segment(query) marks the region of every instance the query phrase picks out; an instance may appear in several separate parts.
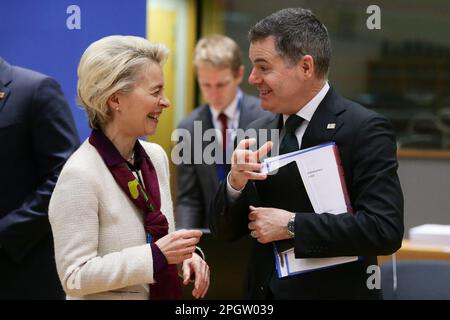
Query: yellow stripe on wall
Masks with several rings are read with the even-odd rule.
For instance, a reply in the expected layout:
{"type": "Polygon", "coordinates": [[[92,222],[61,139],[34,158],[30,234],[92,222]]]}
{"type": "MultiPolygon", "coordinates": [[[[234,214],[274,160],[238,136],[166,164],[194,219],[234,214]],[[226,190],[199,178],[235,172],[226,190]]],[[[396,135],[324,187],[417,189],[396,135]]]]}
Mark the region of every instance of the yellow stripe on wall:
{"type": "MultiPolygon", "coordinates": [[[[164,8],[152,8],[151,10],[147,8],[147,38],[153,42],[163,42],[170,50],[169,57],[164,67],[165,81],[165,92],[172,104],[175,98],[174,91],[175,79],[174,56],[176,53],[176,42],[175,27],[177,16],[176,11],[164,8]]],[[[170,139],[172,131],[174,127],[174,109],[173,105],[169,108],[165,109],[159,121],[158,127],[155,134],[149,138],[151,141],[159,144],[163,147],[167,154],[170,154],[171,147],[171,143],[170,139]]]]}

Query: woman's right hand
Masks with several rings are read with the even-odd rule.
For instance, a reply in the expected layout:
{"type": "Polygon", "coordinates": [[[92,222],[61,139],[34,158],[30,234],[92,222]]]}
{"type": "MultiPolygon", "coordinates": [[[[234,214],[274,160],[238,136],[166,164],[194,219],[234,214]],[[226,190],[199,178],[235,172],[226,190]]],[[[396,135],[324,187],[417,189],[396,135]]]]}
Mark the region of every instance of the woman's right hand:
{"type": "Polygon", "coordinates": [[[155,243],[167,259],[168,264],[177,264],[183,261],[192,257],[192,253],[196,250],[196,245],[199,241],[203,233],[199,230],[179,230],[170,233],[156,241],[155,243]]]}

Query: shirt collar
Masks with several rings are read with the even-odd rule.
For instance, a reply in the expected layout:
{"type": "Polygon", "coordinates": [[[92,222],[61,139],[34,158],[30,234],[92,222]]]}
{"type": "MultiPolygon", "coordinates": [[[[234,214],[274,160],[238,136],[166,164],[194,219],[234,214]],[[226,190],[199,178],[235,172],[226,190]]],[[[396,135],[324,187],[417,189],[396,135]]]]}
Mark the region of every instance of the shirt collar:
{"type": "MultiPolygon", "coordinates": [[[[237,93],[235,97],[232,101],[223,111],[223,112],[228,118],[229,119],[234,119],[238,105],[239,100],[242,94],[242,92],[238,89],[237,93]]],[[[218,117],[221,112],[211,107],[210,108],[214,121],[218,121],[218,117]]]]}
{"type": "MultiPolygon", "coordinates": [[[[307,121],[310,122],[315,112],[319,105],[322,101],[327,93],[330,87],[327,81],[325,83],[321,90],[303,107],[299,110],[296,114],[307,121]]],[[[284,115],[283,113],[283,122],[284,124],[289,116],[290,115],[284,115]]]]}

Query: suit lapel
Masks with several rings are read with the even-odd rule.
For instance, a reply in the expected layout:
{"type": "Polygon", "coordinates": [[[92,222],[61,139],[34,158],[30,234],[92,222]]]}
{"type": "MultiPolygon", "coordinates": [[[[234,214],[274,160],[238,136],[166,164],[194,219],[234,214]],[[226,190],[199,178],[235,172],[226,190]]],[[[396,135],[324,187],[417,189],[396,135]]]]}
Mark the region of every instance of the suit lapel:
{"type": "MultiPolygon", "coordinates": [[[[214,129],[212,118],[212,114],[210,110],[208,105],[203,105],[199,116],[196,120],[202,122],[202,135],[209,129],[214,129]]],[[[205,172],[206,175],[210,177],[214,180],[214,185],[219,185],[219,179],[218,181],[216,166],[207,164],[202,164],[201,166],[205,172]]],[[[215,140],[211,141],[204,141],[201,136],[202,144],[202,150],[206,150],[204,149],[215,140]]],[[[203,160],[203,155],[202,158],[203,160]]]]}
{"type": "Polygon", "coordinates": [[[252,111],[253,107],[251,104],[248,104],[247,99],[248,99],[246,94],[242,94],[241,102],[240,100],[239,103],[240,111],[238,127],[241,128],[245,128],[251,121],[256,120],[252,117],[253,109],[252,111]]]}
{"type": "Polygon", "coordinates": [[[273,114],[262,124],[261,128],[256,128],[258,132],[258,142],[257,144],[259,149],[266,141],[271,141],[273,142],[272,151],[266,156],[269,157],[274,156],[278,154],[278,150],[280,141],[280,129],[282,121],[282,115],[278,114],[273,114]],[[267,137],[265,141],[260,141],[260,139],[267,137]],[[264,133],[259,132],[261,130],[266,130],[266,132],[264,133]],[[273,134],[276,133],[276,135],[273,134]]]}
{"type": "Polygon", "coordinates": [[[6,87],[4,87],[1,83],[0,86],[0,112],[2,112],[3,108],[6,103],[7,100],[10,93],[10,89],[6,87]]]}
{"type": "Polygon", "coordinates": [[[301,149],[312,147],[322,143],[332,141],[336,133],[337,133],[344,123],[340,114],[345,111],[345,109],[340,98],[331,87],[330,88],[326,95],[316,110],[303,136],[302,141],[301,149]]]}
{"type": "Polygon", "coordinates": [[[195,120],[203,122],[202,123],[202,130],[203,132],[209,129],[214,128],[212,121],[212,115],[208,105],[204,105],[199,108],[202,108],[197,119],[195,120]]]}
{"type": "Polygon", "coordinates": [[[267,133],[268,137],[268,141],[272,141],[273,142],[272,151],[268,154],[269,158],[270,156],[275,155],[275,149],[277,154],[278,154],[279,145],[280,141],[280,134],[281,130],[280,130],[282,122],[282,115],[280,114],[274,114],[273,118],[268,122],[267,127],[268,132],[267,133]],[[276,136],[273,135],[273,133],[276,133],[276,136]]]}
{"type": "Polygon", "coordinates": [[[10,65],[0,58],[0,112],[1,112],[7,100],[10,93],[10,88],[9,90],[8,86],[12,80],[12,69],[10,65]]]}

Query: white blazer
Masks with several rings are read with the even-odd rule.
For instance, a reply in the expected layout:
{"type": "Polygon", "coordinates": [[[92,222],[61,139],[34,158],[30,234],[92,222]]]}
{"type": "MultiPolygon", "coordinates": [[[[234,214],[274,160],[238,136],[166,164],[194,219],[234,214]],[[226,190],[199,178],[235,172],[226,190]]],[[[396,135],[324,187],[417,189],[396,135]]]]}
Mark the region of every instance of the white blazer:
{"type": "MultiPolygon", "coordinates": [[[[49,210],[49,217],[54,238],[56,263],[59,277],[68,299],[149,299],[149,283],[154,283],[152,254],[150,245],[146,243],[146,235],[143,223],[143,213],[130,200],[118,185],[96,149],[86,140],[69,159],[62,170],[50,201],[49,210]]],[[[169,222],[169,232],[174,231],[173,205],[170,192],[168,160],[164,150],[157,144],[140,141],[155,167],[158,179],[161,198],[161,210],[169,222]]]]}

